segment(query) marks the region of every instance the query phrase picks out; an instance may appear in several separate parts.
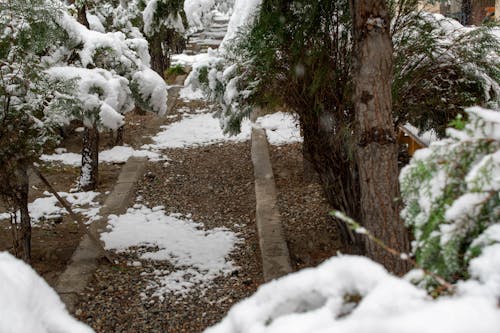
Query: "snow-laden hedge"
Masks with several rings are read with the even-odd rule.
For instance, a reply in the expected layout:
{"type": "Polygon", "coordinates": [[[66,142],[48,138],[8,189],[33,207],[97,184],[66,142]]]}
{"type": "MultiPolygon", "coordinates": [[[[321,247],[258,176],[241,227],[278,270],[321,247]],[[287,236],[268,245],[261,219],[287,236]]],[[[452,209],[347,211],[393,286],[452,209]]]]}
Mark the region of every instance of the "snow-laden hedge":
{"type": "Polygon", "coordinates": [[[429,332],[444,333],[497,332],[500,328],[500,310],[497,306],[497,298],[500,293],[500,245],[491,246],[481,257],[472,260],[470,272],[475,278],[459,284],[456,295],[434,299],[407,279],[398,278],[390,274],[380,265],[364,257],[348,256],[334,257],[316,268],[303,270],[262,286],[254,295],[234,306],[220,323],[206,330],[205,333],[401,333],[416,333],[429,332]]]}
{"type": "Polygon", "coordinates": [[[55,291],[28,265],[22,261],[15,258],[7,252],[0,252],[0,332],[5,333],[13,332],[50,333],[91,333],[95,331],[71,317],[55,291]]]}
{"type": "Polygon", "coordinates": [[[403,169],[400,178],[401,188],[405,206],[402,215],[408,226],[412,228],[415,239],[413,243],[413,253],[421,266],[438,274],[450,281],[466,277],[466,268],[470,260],[480,254],[484,246],[500,241],[500,227],[500,112],[476,107],[467,110],[469,121],[463,129],[448,129],[449,138],[431,144],[429,148],[418,151],[408,166],[403,169]]]}

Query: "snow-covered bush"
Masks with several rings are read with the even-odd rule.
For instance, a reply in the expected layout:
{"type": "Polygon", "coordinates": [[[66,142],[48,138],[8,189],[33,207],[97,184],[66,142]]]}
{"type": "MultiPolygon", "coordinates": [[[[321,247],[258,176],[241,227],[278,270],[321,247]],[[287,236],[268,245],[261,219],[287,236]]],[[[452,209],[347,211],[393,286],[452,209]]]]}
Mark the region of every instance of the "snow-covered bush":
{"type": "MultiPolygon", "coordinates": [[[[44,63],[47,68],[57,67],[57,70],[49,71],[58,78],[67,77],[81,81],[80,86],[84,88],[85,95],[89,90],[101,100],[105,99],[105,93],[102,97],[98,92],[103,88],[101,82],[94,86],[96,76],[77,68],[98,68],[102,76],[106,78],[110,89],[120,88],[120,93],[116,93],[116,97],[121,97],[115,101],[113,110],[119,115],[131,110],[133,106],[125,100],[132,97],[132,90],[138,90],[134,96],[141,96],[144,104],[148,106],[147,111],[152,111],[161,114],[166,111],[166,105],[161,107],[158,98],[166,99],[167,93],[166,84],[162,83],[160,77],[142,74],[146,80],[136,80],[137,75],[143,72],[149,72],[149,59],[146,40],[139,38],[127,38],[123,32],[113,32],[105,33],[89,30],[65,12],[58,21],[68,38],[60,48],[43,58],[44,63]],[[126,80],[123,85],[116,85],[118,75],[126,80]],[[157,96],[156,90],[163,90],[163,96],[157,96]],[[105,75],[103,71],[110,72],[105,75]],[[61,67],[67,67],[66,71],[61,67]],[[156,89],[151,89],[154,85],[156,89]]],[[[83,105],[84,114],[92,118],[96,118],[94,105],[83,105]]],[[[87,100],[87,96],[79,95],[83,103],[87,100]]]]}
{"type": "Polygon", "coordinates": [[[0,252],[0,332],[7,333],[88,333],[94,332],[91,328],[71,317],[55,291],[29,266],[6,252],[0,252]]]}
{"type": "MultiPolygon", "coordinates": [[[[469,120],[463,129],[448,129],[449,138],[432,143],[429,148],[419,150],[409,164],[401,172],[400,179],[402,196],[405,207],[401,215],[414,233],[413,253],[418,264],[452,282],[467,276],[467,268],[471,260],[479,255],[486,247],[500,242],[500,168],[500,112],[476,107],[467,110],[469,120]]],[[[433,287],[433,279],[426,279],[426,285],[433,287]]]]}
{"type": "Polygon", "coordinates": [[[402,333],[468,333],[472,332],[493,333],[500,329],[500,309],[496,306],[500,292],[500,244],[486,249],[483,255],[471,261],[470,273],[474,279],[458,283],[455,295],[433,299],[427,293],[410,282],[413,277],[417,277],[422,273],[414,270],[405,278],[398,278],[390,274],[380,265],[364,257],[347,256],[333,257],[316,268],[305,269],[261,286],[254,295],[234,306],[220,323],[205,330],[205,333],[402,333]]]}
{"type": "Polygon", "coordinates": [[[29,188],[27,171],[29,166],[38,159],[43,149],[56,141],[55,127],[68,120],[67,113],[76,103],[75,99],[70,95],[74,82],[55,82],[44,72],[40,57],[64,36],[57,25],[57,14],[61,9],[57,3],[35,0],[31,1],[23,0],[14,1],[0,0],[0,118],[2,122],[0,129],[0,192],[10,211],[14,214],[20,210],[20,220],[13,216],[14,244],[15,252],[26,260],[30,258],[30,220],[27,208],[27,197],[29,188]]]}
{"type": "MultiPolygon", "coordinates": [[[[57,140],[54,127],[64,125],[75,119],[81,120],[87,128],[85,135],[91,128],[96,132],[103,128],[118,129],[123,123],[123,114],[133,109],[135,99],[144,109],[162,114],[166,112],[167,87],[161,78],[150,70],[147,43],[143,38],[128,37],[122,32],[105,33],[88,29],[68,13],[74,11],[59,0],[0,0],[0,111],[4,124],[0,131],[0,162],[3,166],[0,176],[0,192],[8,198],[9,208],[13,213],[21,211],[21,224],[14,223],[15,230],[20,229],[15,241],[16,253],[22,238],[24,259],[29,260],[29,240],[30,220],[27,208],[28,179],[27,169],[51,143],[57,140]]],[[[97,176],[97,160],[98,140],[87,140],[84,134],[84,142],[93,142],[93,148],[83,147],[81,185],[90,187],[97,182],[97,177],[89,177],[94,169],[97,176]],[[96,179],[93,183],[88,179],[96,179]]]]}
{"type": "Polygon", "coordinates": [[[233,53],[234,45],[238,45],[242,40],[249,37],[241,32],[252,25],[257,16],[262,0],[247,1],[243,0],[235,0],[233,12],[228,24],[228,30],[218,51],[209,51],[209,56],[205,61],[196,63],[191,73],[187,79],[188,84],[202,88],[212,100],[216,101],[221,107],[220,117],[222,126],[225,132],[234,133],[239,132],[241,120],[249,115],[253,107],[251,96],[255,95],[255,88],[260,81],[253,76],[258,75],[252,69],[253,64],[251,58],[245,58],[233,53]]]}
{"type": "Polygon", "coordinates": [[[464,27],[459,22],[441,15],[422,12],[411,12],[403,16],[396,18],[393,25],[394,59],[393,102],[394,113],[399,124],[410,122],[422,131],[432,129],[443,137],[448,123],[454,119],[458,113],[462,113],[463,107],[479,104],[489,108],[500,108],[500,28],[487,26],[475,27],[464,27]]]}

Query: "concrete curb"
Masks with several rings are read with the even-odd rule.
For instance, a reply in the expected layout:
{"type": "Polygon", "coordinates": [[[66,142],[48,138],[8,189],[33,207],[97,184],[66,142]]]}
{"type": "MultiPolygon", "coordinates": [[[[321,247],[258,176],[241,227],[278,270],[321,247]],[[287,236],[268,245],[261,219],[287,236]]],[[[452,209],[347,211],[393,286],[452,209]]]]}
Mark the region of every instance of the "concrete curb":
{"type": "Polygon", "coordinates": [[[256,201],[256,220],[262,259],[264,279],[266,282],[280,277],[292,272],[291,261],[282,226],[280,214],[277,205],[277,193],[269,153],[267,137],[264,129],[256,127],[252,128],[252,148],[251,152],[254,169],[256,201]]]}
{"type": "MultiPolygon", "coordinates": [[[[70,312],[74,312],[76,303],[78,300],[78,294],[82,293],[89,282],[97,266],[97,261],[101,256],[99,251],[87,235],[85,235],[74,253],[69,264],[59,278],[55,288],[58,293],[70,312]]],[[[107,216],[111,214],[124,214],[133,198],[134,185],[143,174],[147,160],[147,158],[131,157],[123,166],[117,182],[112,191],[107,198],[100,213],[103,218],[93,223],[90,227],[90,232],[97,236],[104,231],[107,225],[107,216]]]]}

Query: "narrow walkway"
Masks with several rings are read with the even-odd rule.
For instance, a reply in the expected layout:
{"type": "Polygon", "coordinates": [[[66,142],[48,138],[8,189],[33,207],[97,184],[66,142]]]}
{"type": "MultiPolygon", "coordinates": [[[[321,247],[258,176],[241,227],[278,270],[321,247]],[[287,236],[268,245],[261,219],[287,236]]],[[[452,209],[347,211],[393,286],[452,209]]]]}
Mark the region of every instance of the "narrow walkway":
{"type": "MultiPolygon", "coordinates": [[[[84,292],[78,294],[79,301],[76,305],[75,314],[79,319],[88,323],[98,332],[182,332],[197,333],[220,320],[234,303],[252,294],[263,281],[260,252],[256,231],[254,177],[250,153],[251,145],[249,140],[231,141],[216,139],[219,143],[205,145],[202,138],[198,144],[179,144],[182,140],[174,135],[156,144],[169,161],[148,162],[144,173],[134,190],[134,201],[126,218],[117,217],[110,232],[103,236],[107,245],[112,243],[113,233],[125,228],[131,219],[145,227],[151,227],[158,217],[165,222],[156,226],[166,232],[157,243],[139,242],[120,254],[120,263],[114,266],[104,263],[99,265],[84,292]],[[206,266],[196,260],[206,256],[208,262],[222,247],[235,243],[228,256],[206,266]],[[172,260],[153,260],[169,251],[172,260]],[[183,232],[192,232],[195,237],[184,237],[183,232]],[[179,242],[179,253],[171,247],[179,242]],[[195,250],[196,246],[203,249],[206,253],[195,250]],[[205,249],[205,239],[211,240],[205,249]],[[188,260],[181,259],[187,253],[188,260]],[[192,246],[193,240],[199,243],[192,246]]],[[[173,130],[184,121],[209,123],[216,122],[204,100],[179,100],[171,104],[171,110],[162,121],[164,133],[167,125],[173,130]]],[[[142,237],[154,237],[154,229],[147,235],[134,228],[136,241],[142,237]]],[[[216,30],[224,29],[224,22],[218,22],[216,30]]],[[[190,135],[179,129],[181,138],[190,135]]],[[[192,137],[199,138],[200,133],[192,133],[192,137]]],[[[219,32],[219,42],[223,35],[219,32]]],[[[157,137],[167,134],[159,133],[157,137]]]]}

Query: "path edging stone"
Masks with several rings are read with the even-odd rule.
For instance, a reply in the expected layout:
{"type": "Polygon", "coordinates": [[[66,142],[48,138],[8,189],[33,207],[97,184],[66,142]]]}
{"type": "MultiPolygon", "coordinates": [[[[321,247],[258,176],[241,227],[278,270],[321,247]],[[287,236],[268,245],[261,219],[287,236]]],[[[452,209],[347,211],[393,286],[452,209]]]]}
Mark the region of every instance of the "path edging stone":
{"type": "MultiPolygon", "coordinates": [[[[97,267],[97,261],[102,255],[87,235],[84,236],[72,256],[70,263],[59,277],[55,288],[58,293],[70,312],[74,312],[76,304],[78,300],[78,294],[82,293],[90,281],[92,275],[97,267]]],[[[105,231],[108,221],[107,217],[112,214],[121,214],[125,213],[133,198],[133,192],[135,184],[144,173],[147,158],[143,157],[130,157],[127,162],[123,165],[118,179],[112,191],[105,201],[99,214],[103,217],[100,220],[96,221],[89,227],[89,231],[99,239],[99,234],[105,231]]]]}
{"type": "Polygon", "coordinates": [[[252,134],[251,138],[252,146],[251,152],[254,169],[256,201],[256,220],[260,247],[261,251],[264,279],[266,282],[283,276],[292,272],[290,256],[281,222],[281,218],[277,204],[277,192],[269,152],[267,136],[264,129],[254,126],[252,130],[252,134]]]}

